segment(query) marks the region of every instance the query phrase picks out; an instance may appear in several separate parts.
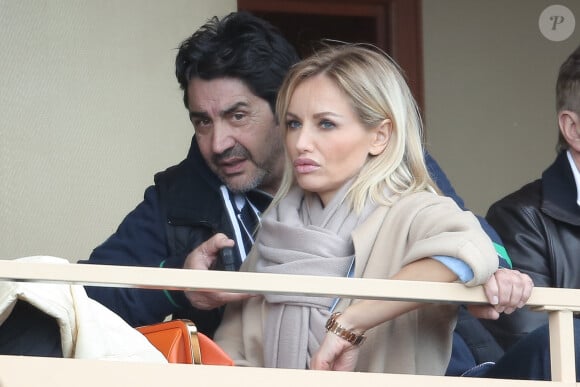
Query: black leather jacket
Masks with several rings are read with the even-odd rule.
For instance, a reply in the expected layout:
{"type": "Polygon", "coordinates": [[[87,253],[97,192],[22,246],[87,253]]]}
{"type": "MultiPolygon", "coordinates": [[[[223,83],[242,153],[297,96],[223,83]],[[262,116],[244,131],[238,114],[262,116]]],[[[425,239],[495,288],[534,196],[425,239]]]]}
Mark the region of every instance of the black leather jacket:
{"type": "MultiPolygon", "coordinates": [[[[531,276],[536,287],[580,288],[580,208],[577,203],[577,186],[565,151],[559,154],[553,164],[543,172],[542,178],[526,185],[517,191],[500,200],[491,206],[486,217],[488,221],[500,235],[512,260],[513,267],[531,276]]],[[[510,315],[503,315],[496,322],[486,321],[486,325],[504,348],[510,346],[519,338],[547,321],[547,314],[521,309],[510,315]]]]}

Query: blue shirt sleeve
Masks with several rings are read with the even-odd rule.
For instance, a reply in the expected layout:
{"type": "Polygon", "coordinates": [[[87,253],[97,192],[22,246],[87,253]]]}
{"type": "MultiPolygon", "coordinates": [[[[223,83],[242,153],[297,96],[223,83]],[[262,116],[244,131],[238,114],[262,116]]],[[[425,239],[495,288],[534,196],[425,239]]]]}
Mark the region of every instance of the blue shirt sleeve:
{"type": "Polygon", "coordinates": [[[454,273],[455,273],[461,282],[465,283],[474,278],[474,274],[471,268],[463,261],[457,258],[445,256],[433,256],[433,260],[434,259],[442,263],[454,273]]]}
{"type": "MultiPolygon", "coordinates": [[[[425,161],[430,175],[444,195],[453,199],[461,209],[466,210],[464,203],[461,197],[457,194],[446,175],[438,164],[427,151],[425,154],[425,161]]],[[[476,216],[482,227],[493,243],[499,259],[500,267],[512,269],[512,265],[511,260],[504,247],[501,238],[489,223],[482,217],[476,214],[476,216]]]]}

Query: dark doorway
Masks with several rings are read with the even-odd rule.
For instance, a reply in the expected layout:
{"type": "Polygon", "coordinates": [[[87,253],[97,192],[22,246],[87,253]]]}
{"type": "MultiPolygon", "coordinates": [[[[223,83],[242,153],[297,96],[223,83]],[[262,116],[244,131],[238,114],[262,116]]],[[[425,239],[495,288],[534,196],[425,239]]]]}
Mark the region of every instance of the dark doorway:
{"type": "Polygon", "coordinates": [[[302,57],[306,56],[311,53],[313,46],[322,39],[330,39],[348,42],[363,42],[375,44],[377,32],[373,18],[365,16],[312,15],[253,12],[256,15],[266,19],[279,28],[282,32],[294,45],[302,57]],[[301,21],[296,24],[296,20],[301,21]]]}
{"type": "Polygon", "coordinates": [[[238,9],[248,11],[269,21],[280,29],[302,56],[309,55],[321,39],[328,39],[349,42],[371,43],[381,48],[394,58],[403,70],[419,106],[423,111],[423,69],[421,27],[421,0],[253,0],[238,0],[238,9]]]}

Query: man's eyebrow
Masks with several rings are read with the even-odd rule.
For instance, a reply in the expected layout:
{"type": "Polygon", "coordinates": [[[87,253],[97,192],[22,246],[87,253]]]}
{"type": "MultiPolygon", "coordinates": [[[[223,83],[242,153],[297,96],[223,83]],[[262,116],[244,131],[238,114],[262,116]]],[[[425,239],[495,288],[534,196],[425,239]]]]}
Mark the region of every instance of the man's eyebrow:
{"type": "MultiPolygon", "coordinates": [[[[250,105],[246,102],[244,102],[240,101],[225,109],[220,111],[219,114],[222,117],[226,116],[231,114],[237,110],[241,107],[249,107],[250,105]]],[[[190,119],[196,118],[200,118],[204,119],[209,117],[208,113],[204,111],[190,111],[189,114],[190,119]]]]}
{"type": "Polygon", "coordinates": [[[224,109],[225,110],[220,111],[220,116],[226,116],[231,114],[237,110],[241,107],[249,107],[249,105],[247,102],[243,102],[241,101],[234,104],[228,108],[224,109]]]}
{"type": "Polygon", "coordinates": [[[201,112],[191,111],[190,110],[189,115],[190,120],[194,118],[199,118],[203,119],[208,118],[208,116],[206,112],[201,112]]]}

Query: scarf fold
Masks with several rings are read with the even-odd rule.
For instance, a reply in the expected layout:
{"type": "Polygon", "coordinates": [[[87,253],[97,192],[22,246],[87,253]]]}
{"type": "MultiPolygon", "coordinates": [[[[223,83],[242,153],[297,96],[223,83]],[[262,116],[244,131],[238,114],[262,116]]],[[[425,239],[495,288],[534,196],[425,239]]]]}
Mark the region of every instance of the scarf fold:
{"type": "MultiPolygon", "coordinates": [[[[266,214],[262,219],[262,225],[256,245],[259,256],[256,268],[257,272],[272,273],[346,277],[354,258],[354,249],[351,233],[376,206],[368,204],[362,214],[355,214],[344,201],[350,182],[342,187],[327,206],[323,207],[317,195],[303,192],[299,187],[293,187],[276,208],[266,214]]],[[[333,297],[315,297],[290,294],[284,295],[273,294],[265,296],[264,347],[265,367],[308,369],[311,355],[318,349],[325,334],[324,325],[330,314],[329,310],[334,301],[333,297]]]]}

